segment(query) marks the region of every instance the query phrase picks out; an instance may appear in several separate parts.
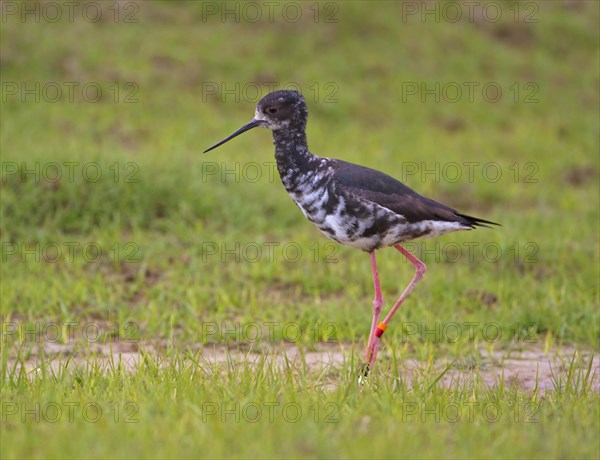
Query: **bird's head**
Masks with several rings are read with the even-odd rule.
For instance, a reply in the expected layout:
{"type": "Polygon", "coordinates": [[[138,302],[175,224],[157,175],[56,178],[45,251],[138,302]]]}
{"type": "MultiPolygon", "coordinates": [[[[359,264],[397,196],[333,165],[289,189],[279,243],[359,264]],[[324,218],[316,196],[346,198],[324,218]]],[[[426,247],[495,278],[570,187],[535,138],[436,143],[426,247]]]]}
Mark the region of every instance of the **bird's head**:
{"type": "Polygon", "coordinates": [[[257,105],[254,118],[250,122],[246,124],[226,138],[204,151],[205,153],[227,142],[240,134],[256,127],[264,127],[274,131],[291,128],[304,130],[308,115],[307,107],[304,98],[299,92],[292,90],[279,90],[270,93],[263,97],[257,105]]]}

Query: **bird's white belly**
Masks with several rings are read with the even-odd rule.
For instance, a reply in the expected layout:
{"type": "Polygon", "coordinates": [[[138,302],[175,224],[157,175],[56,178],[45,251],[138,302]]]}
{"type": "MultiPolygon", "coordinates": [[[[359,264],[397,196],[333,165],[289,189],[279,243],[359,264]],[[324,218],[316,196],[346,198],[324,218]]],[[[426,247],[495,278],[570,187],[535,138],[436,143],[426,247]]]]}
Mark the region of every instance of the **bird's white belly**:
{"type": "Polygon", "coordinates": [[[430,220],[411,223],[406,221],[404,217],[374,203],[362,202],[358,213],[361,217],[348,213],[346,208],[347,204],[344,196],[338,195],[335,204],[326,206],[329,195],[327,190],[304,189],[306,190],[289,193],[306,218],[315,224],[325,236],[341,244],[370,252],[375,249],[393,245],[409,240],[422,237],[432,237],[459,230],[471,229],[457,222],[449,222],[430,220]]]}
{"type": "Polygon", "coordinates": [[[341,244],[356,248],[363,250],[369,250],[378,243],[381,238],[379,234],[368,237],[353,237],[349,236],[349,227],[351,223],[358,227],[357,235],[363,232],[366,227],[370,225],[369,221],[353,221],[346,216],[342,216],[338,214],[328,214],[325,218],[322,224],[317,224],[322,233],[331,239],[341,244]]]}

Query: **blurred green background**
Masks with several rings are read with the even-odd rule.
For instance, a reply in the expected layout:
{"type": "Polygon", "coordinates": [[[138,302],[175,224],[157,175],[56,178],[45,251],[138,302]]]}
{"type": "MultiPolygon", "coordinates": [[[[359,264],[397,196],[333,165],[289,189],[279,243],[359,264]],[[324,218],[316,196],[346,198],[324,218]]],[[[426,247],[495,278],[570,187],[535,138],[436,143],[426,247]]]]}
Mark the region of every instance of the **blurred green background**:
{"type": "MultiPolygon", "coordinates": [[[[270,132],[257,129],[204,156],[201,152],[251,119],[256,102],[271,89],[301,89],[309,106],[308,141],[313,153],[342,159],[385,171],[421,193],[466,213],[501,223],[500,229],[458,233],[409,245],[430,266],[427,274],[386,333],[389,345],[402,338],[403,324],[413,322],[427,328],[452,322],[497,323],[503,332],[501,345],[526,336],[538,343],[569,343],[598,351],[599,161],[599,3],[591,1],[513,2],[156,2],[2,2],[0,31],[1,111],[1,170],[2,321],[30,325],[94,321],[119,326],[106,333],[118,338],[126,324],[135,324],[135,339],[184,344],[241,340],[202,333],[209,322],[243,325],[252,322],[298,323],[306,346],[328,339],[364,345],[370,328],[372,284],[367,254],[330,244],[303,216],[288,197],[276,174],[270,132]],[[328,336],[318,325],[335,325],[328,336]]],[[[377,253],[387,307],[412,276],[412,267],[391,248],[377,253]]],[[[405,352],[430,356],[431,349],[460,355],[472,342],[445,351],[444,344],[416,335],[405,352]]],[[[266,341],[287,339],[280,327],[266,341]]],[[[572,446],[583,446],[585,438],[572,438],[572,446]]],[[[321,455],[338,455],[347,451],[334,449],[321,455]]]]}

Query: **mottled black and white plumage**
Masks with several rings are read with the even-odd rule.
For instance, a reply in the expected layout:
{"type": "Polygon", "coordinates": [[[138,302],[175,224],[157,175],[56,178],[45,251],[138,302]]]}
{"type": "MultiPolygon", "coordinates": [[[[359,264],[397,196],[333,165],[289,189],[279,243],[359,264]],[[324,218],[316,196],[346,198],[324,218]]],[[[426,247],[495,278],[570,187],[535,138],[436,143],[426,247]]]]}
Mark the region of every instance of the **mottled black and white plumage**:
{"type": "Polygon", "coordinates": [[[257,105],[254,120],[226,139],[207,150],[214,148],[247,130],[257,126],[263,126],[272,130],[278,170],[286,190],[305,216],[319,228],[326,236],[339,243],[369,252],[379,248],[426,236],[436,236],[458,230],[469,230],[492,222],[462,214],[446,206],[418,194],[399,181],[379,171],[340,160],[313,155],[308,149],[305,131],[308,115],[306,104],[302,95],[295,91],[281,90],[268,94],[257,105]]]}
{"type": "Polygon", "coordinates": [[[308,113],[304,98],[296,91],[283,90],[267,94],[257,105],[254,119],[225,139],[205,151],[212,150],[242,133],[260,125],[272,130],[278,171],[288,193],[307,218],[311,221],[327,236],[337,242],[369,252],[375,288],[375,298],[373,302],[373,318],[361,376],[366,377],[376,358],[379,340],[393,316],[425,273],[426,265],[399,244],[420,237],[440,235],[459,230],[471,230],[478,226],[498,225],[492,222],[462,214],[444,205],[420,195],[395,179],[379,171],[343,161],[314,155],[308,149],[305,131],[308,113]],[[415,275],[381,323],[379,320],[383,300],[374,250],[392,245],[405,256],[415,267],[415,275]]]}

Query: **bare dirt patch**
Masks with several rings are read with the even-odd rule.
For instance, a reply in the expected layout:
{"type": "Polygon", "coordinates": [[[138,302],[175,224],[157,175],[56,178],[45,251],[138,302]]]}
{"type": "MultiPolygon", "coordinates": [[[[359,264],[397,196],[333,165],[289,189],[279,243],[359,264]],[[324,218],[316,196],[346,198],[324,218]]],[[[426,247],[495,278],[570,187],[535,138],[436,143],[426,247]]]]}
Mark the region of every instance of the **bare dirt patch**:
{"type": "MultiPolygon", "coordinates": [[[[444,386],[466,385],[483,380],[490,388],[503,382],[508,386],[516,385],[531,392],[535,389],[541,393],[554,390],[559,381],[565,382],[574,356],[581,357],[575,370],[586,373],[591,360],[590,386],[593,391],[600,392],[600,362],[590,350],[579,350],[572,346],[556,347],[546,353],[540,344],[519,344],[519,348],[514,350],[505,349],[489,352],[482,348],[476,361],[439,359],[428,372],[439,373],[449,366],[448,370],[439,381],[444,386]]],[[[291,364],[300,369],[304,367],[310,372],[339,371],[347,361],[351,359],[353,345],[349,343],[321,343],[311,350],[305,350],[291,343],[282,342],[277,344],[267,343],[230,347],[224,345],[198,344],[187,345],[185,349],[199,354],[207,370],[218,368],[218,364],[234,364],[283,366],[291,364]]],[[[37,344],[24,353],[22,347],[19,353],[24,359],[9,358],[8,369],[24,368],[27,373],[34,373],[40,367],[42,354],[47,366],[56,372],[69,361],[69,366],[83,365],[92,361],[101,368],[108,369],[111,363],[120,363],[127,371],[136,372],[144,356],[164,356],[165,344],[137,342],[127,343],[116,343],[88,345],[84,348],[76,344],[37,344]]],[[[406,357],[399,366],[399,373],[410,386],[426,369],[426,364],[416,359],[406,357]]],[[[389,357],[383,349],[378,365],[389,357]]]]}

